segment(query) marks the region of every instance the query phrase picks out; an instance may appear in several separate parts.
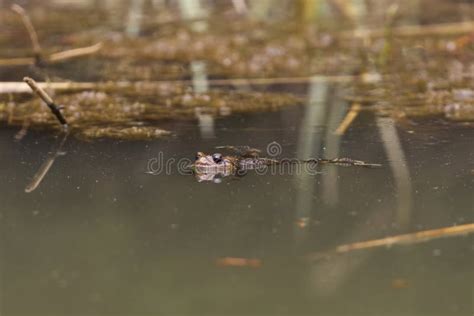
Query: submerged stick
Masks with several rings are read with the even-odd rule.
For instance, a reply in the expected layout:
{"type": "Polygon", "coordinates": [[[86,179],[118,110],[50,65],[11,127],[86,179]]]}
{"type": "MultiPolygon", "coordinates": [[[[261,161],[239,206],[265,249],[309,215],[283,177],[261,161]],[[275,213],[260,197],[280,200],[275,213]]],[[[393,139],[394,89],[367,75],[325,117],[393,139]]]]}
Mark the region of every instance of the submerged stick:
{"type": "Polygon", "coordinates": [[[23,80],[29,85],[33,92],[39,96],[47,105],[51,111],[55,116],[61,124],[66,131],[68,126],[66,120],[62,114],[60,110],[60,107],[56,105],[52,99],[32,78],[26,77],[23,80]]]}
{"type": "Polygon", "coordinates": [[[339,126],[334,133],[334,134],[339,135],[343,135],[358,115],[361,109],[361,105],[357,103],[354,103],[349,111],[339,126]]]}
{"type": "Polygon", "coordinates": [[[13,4],[11,7],[11,10],[18,14],[21,18],[24,25],[27,31],[31,41],[33,47],[33,51],[35,55],[36,60],[34,61],[39,62],[41,59],[41,46],[40,46],[38,38],[37,33],[31,21],[25,10],[21,6],[17,4],[13,4]]]}
{"type": "Polygon", "coordinates": [[[67,138],[68,134],[66,133],[62,138],[60,142],[55,151],[50,153],[48,157],[43,163],[34,176],[30,183],[26,186],[25,191],[26,193],[30,193],[37,189],[37,188],[41,183],[44,178],[54,163],[56,158],[62,154],[62,148],[67,138]]]}
{"type": "Polygon", "coordinates": [[[434,239],[470,234],[474,233],[474,223],[461,225],[422,231],[388,237],[385,238],[359,242],[337,246],[333,251],[325,253],[315,253],[308,256],[309,259],[316,259],[332,254],[340,254],[360,250],[381,247],[386,247],[394,245],[399,245],[403,244],[406,245],[430,241],[434,239]]]}

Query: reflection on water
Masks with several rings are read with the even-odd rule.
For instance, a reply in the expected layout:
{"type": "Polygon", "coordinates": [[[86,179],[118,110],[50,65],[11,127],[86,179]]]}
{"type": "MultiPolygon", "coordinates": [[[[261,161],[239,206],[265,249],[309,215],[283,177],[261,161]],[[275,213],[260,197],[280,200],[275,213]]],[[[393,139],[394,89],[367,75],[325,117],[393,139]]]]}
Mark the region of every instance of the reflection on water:
{"type": "Polygon", "coordinates": [[[64,144],[66,155],[57,160],[34,193],[25,194],[25,187],[47,157],[56,140],[49,135],[30,131],[21,142],[14,142],[15,129],[4,128],[0,134],[2,209],[1,269],[2,273],[1,299],[3,315],[48,314],[253,314],[384,314],[388,311],[405,315],[468,315],[472,313],[473,235],[434,240],[426,243],[358,251],[329,257],[312,263],[304,259],[306,254],[333,249],[337,245],[446,226],[472,223],[472,130],[456,125],[440,126],[429,120],[407,130],[363,111],[344,136],[335,136],[334,132],[348,109],[341,88],[319,81],[308,87],[307,107],[288,109],[282,112],[239,116],[215,120],[215,139],[203,137],[198,123],[177,123],[172,128],[181,132],[174,138],[149,142],[101,142],[86,143],[71,139],[64,144]],[[283,157],[338,156],[384,163],[381,169],[322,166],[318,175],[258,175],[251,172],[244,177],[217,184],[197,182],[194,177],[181,175],[176,171],[158,176],[146,175],[147,161],[162,152],[165,159],[193,158],[196,151],[213,152],[214,145],[244,144],[263,149],[273,141],[283,144],[283,157]],[[260,263],[244,267],[226,266],[222,258],[247,258],[260,263]],[[432,141],[424,141],[428,131],[432,141]]]}
{"type": "Polygon", "coordinates": [[[390,118],[378,118],[377,122],[381,135],[389,160],[392,171],[396,184],[396,192],[398,208],[397,213],[397,223],[402,227],[407,227],[410,222],[412,207],[412,190],[411,181],[406,159],[396,130],[394,120],[390,118]]]}

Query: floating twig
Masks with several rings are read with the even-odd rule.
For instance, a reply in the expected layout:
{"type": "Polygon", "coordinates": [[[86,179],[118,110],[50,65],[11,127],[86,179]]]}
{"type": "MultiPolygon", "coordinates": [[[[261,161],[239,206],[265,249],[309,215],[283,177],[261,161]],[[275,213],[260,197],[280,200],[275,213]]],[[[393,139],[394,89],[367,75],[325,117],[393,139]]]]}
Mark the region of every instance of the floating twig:
{"type": "Polygon", "coordinates": [[[80,57],[93,54],[97,52],[103,47],[103,44],[104,43],[100,42],[93,45],[85,47],[68,50],[56,53],[51,54],[48,59],[48,61],[52,63],[61,61],[78,57],[80,57]]]}
{"type": "Polygon", "coordinates": [[[103,127],[93,126],[95,127],[86,128],[80,132],[79,137],[85,139],[94,139],[103,138],[127,140],[134,140],[155,139],[160,138],[164,136],[171,135],[171,132],[158,128],[150,126],[133,126],[129,127],[125,126],[111,126],[103,127]]]}
{"type": "Polygon", "coordinates": [[[215,264],[219,267],[241,267],[260,268],[262,265],[262,260],[254,258],[248,258],[228,257],[224,257],[222,258],[217,258],[215,264]]]}
{"type": "MultiPolygon", "coordinates": [[[[91,89],[123,89],[137,87],[145,89],[150,89],[163,84],[179,84],[188,85],[194,82],[191,80],[164,80],[162,81],[144,81],[138,82],[122,81],[101,83],[99,82],[59,82],[39,83],[37,84],[42,87],[47,87],[53,90],[62,91],[84,90],[91,89]]],[[[222,86],[233,85],[237,86],[250,84],[255,85],[290,84],[295,84],[313,82],[349,82],[358,78],[357,76],[318,76],[310,77],[292,77],[270,78],[251,78],[217,79],[210,79],[206,81],[212,86],[222,86]]],[[[11,93],[26,93],[28,91],[21,82],[0,82],[0,94],[11,93]]],[[[0,59],[0,61],[0,67],[2,64],[0,59]]]]}
{"type": "Polygon", "coordinates": [[[339,126],[334,133],[334,134],[339,135],[343,135],[358,115],[361,109],[361,105],[357,103],[354,103],[351,107],[350,111],[347,114],[339,126]]]}
{"type": "MultiPolygon", "coordinates": [[[[105,84],[89,82],[83,82],[85,83],[77,82],[39,82],[41,83],[36,83],[38,87],[45,89],[46,88],[56,91],[66,91],[70,92],[74,91],[91,90],[103,88],[105,84]]],[[[24,82],[0,82],[0,94],[14,94],[31,93],[32,91],[30,88],[24,85],[24,82]]]]}
{"type": "Polygon", "coordinates": [[[34,58],[29,57],[26,57],[22,58],[16,58],[0,59],[0,66],[20,66],[35,65],[36,63],[36,59],[34,58]]]}
{"type": "MultiPolygon", "coordinates": [[[[392,34],[397,36],[404,37],[425,36],[429,36],[433,35],[437,36],[446,35],[467,34],[471,33],[474,28],[474,21],[467,21],[469,22],[447,23],[424,25],[408,25],[391,28],[392,34]]],[[[346,31],[341,34],[343,38],[353,38],[354,36],[363,38],[370,37],[384,37],[386,34],[386,28],[382,28],[380,29],[374,29],[350,31],[346,31]]]]}
{"type": "Polygon", "coordinates": [[[61,112],[61,108],[55,104],[51,97],[31,78],[27,77],[26,76],[23,80],[29,85],[33,92],[37,94],[47,105],[53,114],[54,114],[65,130],[67,130],[68,125],[66,120],[62,114],[61,112]]]}
{"type": "Polygon", "coordinates": [[[332,251],[324,253],[314,253],[309,255],[308,258],[312,260],[318,259],[333,254],[340,254],[360,250],[381,247],[386,247],[394,245],[407,245],[424,242],[431,241],[431,240],[446,237],[450,237],[462,235],[466,235],[474,233],[474,223],[460,225],[449,227],[445,227],[437,229],[428,230],[405,234],[397,235],[380,239],[365,241],[342,245],[338,246],[332,251]]]}
{"type": "MultiPolygon", "coordinates": [[[[70,59],[91,55],[97,52],[102,48],[103,44],[104,43],[100,42],[93,45],[85,47],[73,49],[51,54],[50,56],[41,59],[42,62],[49,64],[55,63],[70,59]]],[[[20,66],[37,65],[37,58],[32,58],[27,57],[23,58],[18,58],[0,59],[0,66],[20,66]]]]}

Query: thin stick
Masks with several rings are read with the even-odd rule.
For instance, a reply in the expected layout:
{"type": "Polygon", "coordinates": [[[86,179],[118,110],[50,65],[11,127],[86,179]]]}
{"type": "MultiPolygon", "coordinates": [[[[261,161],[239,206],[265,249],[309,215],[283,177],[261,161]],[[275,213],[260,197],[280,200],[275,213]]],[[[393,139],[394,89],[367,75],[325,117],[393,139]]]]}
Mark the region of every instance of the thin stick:
{"type": "MultiPolygon", "coordinates": [[[[405,245],[425,242],[440,238],[457,236],[462,235],[466,235],[474,233],[474,223],[467,224],[430,230],[420,231],[419,232],[397,235],[385,238],[359,242],[339,246],[332,251],[326,253],[326,255],[333,254],[340,254],[360,250],[388,246],[405,244],[405,245]]],[[[324,253],[316,253],[308,256],[311,259],[315,259],[323,257],[324,253]]]]}
{"type": "Polygon", "coordinates": [[[27,57],[24,58],[14,58],[4,59],[0,59],[0,66],[18,66],[33,65],[37,62],[35,58],[27,57]]]}
{"type": "Polygon", "coordinates": [[[222,79],[208,80],[210,84],[215,85],[237,85],[235,86],[252,84],[255,85],[282,84],[293,84],[313,82],[346,82],[351,81],[357,78],[356,76],[323,76],[316,75],[314,76],[295,77],[267,78],[244,78],[226,79],[222,79]]]}
{"type": "Polygon", "coordinates": [[[31,20],[24,9],[20,6],[16,4],[11,5],[11,10],[12,10],[20,16],[25,27],[28,33],[33,47],[33,51],[37,60],[39,60],[41,56],[41,46],[40,46],[38,38],[37,33],[31,21],[31,20]]]}
{"type": "Polygon", "coordinates": [[[27,77],[26,76],[23,80],[29,85],[33,92],[37,94],[47,105],[50,109],[53,114],[54,114],[65,130],[66,130],[68,125],[66,120],[63,116],[60,110],[60,107],[57,106],[49,95],[31,78],[27,77]]]}
{"type": "Polygon", "coordinates": [[[93,45],[85,47],[68,50],[52,54],[49,56],[48,61],[52,63],[69,59],[93,54],[97,52],[102,48],[103,44],[104,43],[100,42],[93,45]]]}
{"type": "MultiPolygon", "coordinates": [[[[93,45],[85,47],[73,49],[51,54],[50,56],[45,58],[47,63],[55,63],[70,59],[75,58],[81,57],[94,54],[100,50],[103,46],[102,41],[93,45]]],[[[35,65],[38,59],[32,58],[25,57],[27,58],[18,58],[0,59],[0,66],[20,66],[35,65]]]]}
{"type": "Polygon", "coordinates": [[[357,103],[354,103],[351,107],[350,111],[347,114],[339,126],[334,133],[334,134],[339,135],[343,135],[358,115],[361,109],[361,105],[357,103]]]}
{"type": "MultiPolygon", "coordinates": [[[[79,83],[71,82],[52,82],[44,83],[46,82],[41,82],[36,85],[44,89],[48,88],[55,91],[76,91],[87,90],[98,89],[102,87],[102,85],[98,83],[88,82],[79,83]]],[[[24,85],[24,82],[0,82],[0,94],[14,94],[31,93],[32,91],[30,88],[24,85]]]]}
{"type": "MultiPolygon", "coordinates": [[[[145,89],[153,88],[163,84],[192,84],[193,80],[164,80],[162,81],[140,81],[136,82],[124,81],[100,83],[90,82],[61,82],[37,83],[41,87],[47,87],[53,90],[66,91],[107,88],[110,89],[123,89],[137,87],[145,89]]],[[[211,79],[207,80],[209,84],[213,86],[232,85],[238,86],[251,84],[256,85],[289,84],[315,82],[347,82],[355,80],[359,77],[353,76],[317,76],[315,77],[302,77],[268,78],[246,78],[224,79],[211,79]]],[[[11,93],[25,93],[29,91],[23,87],[23,83],[19,82],[0,82],[0,94],[11,93]]]]}
{"type": "MultiPolygon", "coordinates": [[[[454,35],[459,34],[472,33],[474,26],[474,22],[470,21],[468,22],[448,23],[425,25],[421,26],[417,25],[409,25],[397,27],[391,29],[392,34],[397,36],[406,37],[438,35],[438,36],[445,35],[454,35]]],[[[386,28],[381,29],[374,29],[350,31],[341,32],[342,37],[348,38],[359,37],[383,37],[386,33],[386,28]]]]}

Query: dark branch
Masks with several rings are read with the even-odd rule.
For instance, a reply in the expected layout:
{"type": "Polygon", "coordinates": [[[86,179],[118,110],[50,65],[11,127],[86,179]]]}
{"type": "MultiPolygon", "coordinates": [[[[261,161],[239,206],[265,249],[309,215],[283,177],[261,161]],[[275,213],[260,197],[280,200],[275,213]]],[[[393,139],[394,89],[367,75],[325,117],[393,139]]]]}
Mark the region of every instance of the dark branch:
{"type": "Polygon", "coordinates": [[[51,111],[55,116],[61,124],[65,130],[66,130],[68,126],[66,120],[62,114],[59,106],[57,106],[49,95],[31,78],[27,77],[26,77],[22,80],[25,82],[29,85],[33,92],[39,96],[47,105],[51,111]]]}

